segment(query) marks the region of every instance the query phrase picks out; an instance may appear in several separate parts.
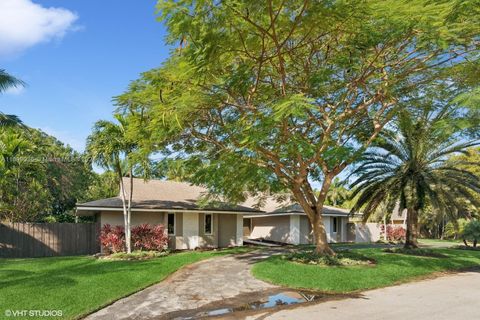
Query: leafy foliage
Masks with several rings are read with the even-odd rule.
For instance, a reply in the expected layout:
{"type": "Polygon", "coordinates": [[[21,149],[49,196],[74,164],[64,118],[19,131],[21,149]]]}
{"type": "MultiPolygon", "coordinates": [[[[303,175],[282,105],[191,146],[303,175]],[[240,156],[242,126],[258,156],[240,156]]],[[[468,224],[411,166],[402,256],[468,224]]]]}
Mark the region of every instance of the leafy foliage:
{"type": "MultiPolygon", "coordinates": [[[[168,236],[167,236],[163,225],[157,225],[153,226],[148,224],[143,224],[132,228],[132,242],[134,250],[161,251],[166,249],[168,242],[168,236]]],[[[106,224],[101,228],[100,241],[102,247],[106,253],[116,253],[125,251],[125,236],[124,227],[120,226],[113,226],[106,224]]]]}
{"type": "Polygon", "coordinates": [[[142,224],[133,228],[132,229],[132,237],[133,247],[137,250],[151,250],[162,251],[167,247],[168,243],[168,237],[166,233],[163,225],[158,225],[152,226],[148,224],[142,224]]]}
{"type": "MultiPolygon", "coordinates": [[[[406,230],[401,226],[387,225],[386,232],[388,241],[404,241],[406,237],[406,230]]],[[[381,228],[381,234],[385,235],[385,227],[382,223],[381,228]]]]}
{"type": "Polygon", "coordinates": [[[366,153],[352,174],[358,176],[351,186],[355,189],[352,196],[359,196],[353,211],[363,210],[365,220],[383,202],[389,203],[389,207],[393,207],[397,203],[401,204],[399,210],[408,209],[407,218],[407,237],[406,246],[416,246],[416,234],[418,227],[418,215],[425,209],[427,198],[432,207],[445,214],[455,218],[458,211],[464,209],[464,202],[459,200],[464,199],[477,206],[480,204],[472,194],[480,192],[480,178],[471,172],[462,168],[463,160],[448,161],[449,156],[462,153],[478,141],[462,141],[461,129],[455,128],[451,123],[449,130],[445,128],[450,119],[455,123],[455,115],[451,108],[447,106],[439,110],[435,108],[425,108],[421,111],[403,111],[392,129],[386,131],[370,150],[366,153]]]}
{"type": "Polygon", "coordinates": [[[82,198],[94,175],[88,163],[84,161],[81,154],[52,137],[38,130],[30,128],[26,129],[15,127],[10,127],[0,132],[0,219],[25,222],[38,221],[48,217],[49,221],[73,221],[73,216],[69,214],[75,206],[76,202],[82,198]]]}
{"type": "Polygon", "coordinates": [[[477,38],[480,33],[478,7],[474,1],[467,1],[458,6],[456,1],[300,1],[236,1],[171,0],[157,2],[159,16],[168,29],[168,43],[179,46],[161,67],[147,72],[131,84],[128,91],[116,99],[120,112],[135,115],[133,130],[145,152],[161,152],[183,160],[186,166],[200,169],[188,180],[206,185],[215,193],[221,193],[235,201],[241,200],[247,192],[271,192],[288,190],[302,207],[312,223],[318,250],[330,254],[321,217],[324,202],[333,178],[359,157],[405,102],[435,82],[457,84],[452,71],[469,61],[475,63],[478,59],[474,52],[478,45],[477,38]],[[322,181],[322,190],[316,195],[311,183],[322,181]]]}
{"type": "Polygon", "coordinates": [[[446,224],[445,228],[445,232],[444,236],[447,238],[454,239],[458,239],[463,234],[464,230],[465,227],[468,222],[469,221],[463,218],[458,219],[450,221],[446,224]]]}
{"type": "Polygon", "coordinates": [[[327,255],[320,255],[313,250],[300,250],[282,257],[282,258],[293,262],[312,265],[329,266],[347,266],[364,265],[368,265],[375,264],[375,260],[374,260],[354,251],[344,250],[340,252],[333,256],[327,255]]]}
{"type": "Polygon", "coordinates": [[[109,224],[106,224],[102,227],[99,240],[101,245],[103,249],[106,253],[115,253],[120,252],[125,250],[125,234],[123,226],[117,226],[113,227],[109,224]]]}
{"type": "MultiPolygon", "coordinates": [[[[9,74],[4,70],[0,68],[0,93],[2,93],[10,88],[15,88],[26,84],[22,81],[9,74]]],[[[0,112],[0,128],[5,127],[17,126],[22,125],[21,121],[17,116],[13,115],[8,115],[0,112]]]]}
{"type": "Polygon", "coordinates": [[[463,233],[463,238],[466,244],[466,241],[470,241],[473,242],[473,247],[476,247],[478,242],[480,241],[480,221],[478,220],[473,220],[468,223],[465,226],[463,233]]]}

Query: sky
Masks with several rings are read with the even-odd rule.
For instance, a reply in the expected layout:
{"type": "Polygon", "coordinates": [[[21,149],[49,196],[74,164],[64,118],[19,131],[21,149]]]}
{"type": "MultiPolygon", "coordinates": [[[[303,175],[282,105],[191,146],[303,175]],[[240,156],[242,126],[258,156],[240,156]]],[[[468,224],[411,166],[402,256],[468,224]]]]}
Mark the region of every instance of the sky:
{"type": "Polygon", "coordinates": [[[156,20],[155,11],[156,0],[0,0],[0,68],[28,83],[25,88],[14,89],[0,96],[0,111],[7,114],[16,114],[28,126],[42,130],[79,151],[84,151],[86,138],[89,134],[95,121],[102,119],[111,119],[115,108],[111,99],[126,90],[129,82],[137,78],[140,73],[161,65],[168,55],[169,49],[164,42],[166,32],[164,26],[156,20]]]}

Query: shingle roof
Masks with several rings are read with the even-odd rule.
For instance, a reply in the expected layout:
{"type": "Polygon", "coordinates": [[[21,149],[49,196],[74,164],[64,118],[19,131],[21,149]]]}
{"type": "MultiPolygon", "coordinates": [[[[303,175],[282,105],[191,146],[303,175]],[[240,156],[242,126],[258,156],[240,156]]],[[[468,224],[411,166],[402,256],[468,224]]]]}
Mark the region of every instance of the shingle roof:
{"type": "MultiPolygon", "coordinates": [[[[252,197],[248,198],[245,202],[238,205],[233,205],[226,202],[217,202],[204,205],[200,203],[201,199],[208,194],[208,190],[203,187],[184,182],[153,180],[146,181],[142,179],[134,178],[133,183],[134,188],[133,195],[132,208],[137,209],[178,210],[195,210],[245,212],[251,214],[287,214],[291,213],[304,214],[304,210],[296,203],[290,200],[289,196],[279,197],[284,199],[281,200],[277,197],[269,196],[263,197],[258,206],[258,198],[252,197]]],[[[122,203],[120,194],[115,197],[97,200],[89,202],[77,204],[77,211],[83,211],[95,210],[92,208],[122,208],[122,203]]],[[[324,206],[324,214],[347,216],[350,210],[326,206],[324,206]]],[[[129,189],[129,178],[124,178],[125,190],[128,199],[129,189]]]]}
{"type": "MultiPolygon", "coordinates": [[[[232,205],[225,202],[216,202],[203,206],[199,203],[203,197],[207,194],[207,189],[184,182],[153,180],[146,181],[135,178],[133,181],[133,192],[132,207],[138,209],[174,209],[197,210],[228,211],[255,212],[259,212],[259,210],[249,207],[241,205],[232,205]]],[[[88,210],[88,208],[122,208],[122,203],[120,195],[110,198],[77,204],[77,210],[88,210]]],[[[128,178],[124,178],[124,182],[127,196],[129,195],[130,185],[128,178]]]]}
{"type": "MultiPolygon", "coordinates": [[[[293,201],[287,196],[281,200],[277,197],[269,196],[262,199],[261,204],[258,208],[262,211],[272,215],[277,214],[285,214],[290,213],[305,214],[303,208],[297,203],[293,201]]],[[[331,215],[348,216],[351,210],[334,207],[324,205],[323,214],[331,215]]],[[[242,205],[254,207],[258,201],[256,198],[250,198],[242,205]]]]}

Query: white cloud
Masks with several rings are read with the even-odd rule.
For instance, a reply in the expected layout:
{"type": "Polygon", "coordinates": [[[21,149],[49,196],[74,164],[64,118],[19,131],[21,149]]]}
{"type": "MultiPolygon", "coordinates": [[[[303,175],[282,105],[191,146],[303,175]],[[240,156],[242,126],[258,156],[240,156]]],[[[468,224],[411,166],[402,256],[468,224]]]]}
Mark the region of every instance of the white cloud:
{"type": "Polygon", "coordinates": [[[20,53],[22,51],[39,43],[46,42],[55,39],[61,39],[66,33],[74,28],[73,24],[79,18],[76,14],[64,8],[46,8],[29,0],[0,0],[0,56],[8,56],[20,53]]]}

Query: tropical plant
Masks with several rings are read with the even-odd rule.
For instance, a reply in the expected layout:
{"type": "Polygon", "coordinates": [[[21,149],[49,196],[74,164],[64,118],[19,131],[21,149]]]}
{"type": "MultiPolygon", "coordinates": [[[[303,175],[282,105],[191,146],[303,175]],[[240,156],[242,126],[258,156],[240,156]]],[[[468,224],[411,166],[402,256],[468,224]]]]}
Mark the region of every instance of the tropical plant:
{"type": "Polygon", "coordinates": [[[168,236],[163,225],[158,225],[142,224],[132,228],[132,238],[133,246],[135,250],[147,250],[163,251],[167,247],[168,243],[168,236]]]}
{"type": "Polygon", "coordinates": [[[115,117],[117,123],[102,120],[95,123],[92,134],[87,139],[87,144],[86,148],[87,152],[96,164],[107,170],[112,170],[116,173],[120,187],[120,195],[122,203],[124,218],[124,224],[126,247],[127,253],[131,253],[131,215],[133,192],[133,162],[132,155],[136,147],[135,143],[131,141],[127,135],[127,122],[125,118],[117,114],[115,117]],[[128,193],[123,178],[128,174],[129,178],[128,193]],[[126,171],[122,167],[122,161],[126,161],[127,167],[126,171]]]}
{"type": "MultiPolygon", "coordinates": [[[[25,85],[26,84],[22,81],[9,74],[4,70],[0,68],[0,93],[2,93],[9,89],[25,85]]],[[[0,112],[0,127],[3,127],[19,125],[23,122],[15,115],[8,115],[0,112]]]]}
{"type": "Polygon", "coordinates": [[[121,226],[117,226],[113,227],[109,224],[105,224],[100,231],[100,236],[99,238],[102,248],[107,254],[112,253],[120,252],[125,250],[125,234],[124,230],[126,230],[121,226]]]}
{"type": "Polygon", "coordinates": [[[480,178],[469,171],[461,168],[463,161],[449,161],[448,157],[455,154],[464,153],[466,149],[478,143],[477,141],[464,141],[455,129],[454,111],[445,106],[441,110],[426,108],[416,114],[412,111],[405,111],[401,113],[394,128],[387,130],[365,154],[358,166],[351,174],[357,177],[350,187],[354,188],[353,197],[358,195],[358,199],[352,211],[362,211],[366,220],[383,201],[392,204],[398,202],[401,210],[407,209],[407,230],[405,248],[417,247],[418,217],[425,208],[427,198],[433,208],[439,212],[455,218],[457,212],[464,207],[460,199],[465,199],[478,206],[480,203],[471,194],[480,192],[480,178]]]}
{"type": "Polygon", "coordinates": [[[447,238],[452,239],[457,239],[461,237],[464,231],[465,227],[468,222],[469,221],[463,218],[458,219],[450,221],[446,224],[445,228],[445,232],[444,236],[447,238]]]}
{"type": "Polygon", "coordinates": [[[91,170],[81,157],[79,153],[64,145],[55,138],[35,129],[24,130],[18,127],[11,127],[2,129],[0,136],[0,220],[31,222],[44,220],[49,215],[48,221],[74,221],[74,216],[70,213],[76,204],[77,200],[81,199],[90,181],[92,174],[91,170]]]}
{"type": "Polygon", "coordinates": [[[343,208],[348,207],[349,203],[350,195],[350,191],[345,186],[347,182],[340,182],[340,180],[337,176],[333,181],[329,190],[326,197],[325,204],[330,205],[336,207],[341,207],[343,208]]]}
{"type": "Polygon", "coordinates": [[[469,246],[467,241],[471,241],[473,243],[473,247],[476,248],[477,244],[480,240],[480,221],[478,220],[473,220],[469,222],[468,222],[465,226],[462,237],[464,242],[466,246],[469,246]]]}
{"type": "Polygon", "coordinates": [[[230,0],[217,2],[188,0],[184,1],[158,1],[159,17],[167,26],[169,44],[179,46],[161,67],[142,74],[141,79],[132,83],[127,92],[116,100],[129,112],[145,115],[146,123],[138,137],[143,140],[146,131],[153,152],[159,152],[157,141],[163,142],[166,137],[177,137],[170,150],[187,160],[185,164],[199,169],[191,180],[209,187],[212,192],[222,194],[237,203],[253,192],[274,192],[288,190],[302,207],[312,226],[317,254],[334,254],[327,242],[327,236],[322,216],[324,205],[332,180],[361,155],[397,111],[401,100],[408,99],[410,93],[422,90],[434,81],[451,83],[452,68],[467,61],[477,61],[478,36],[480,32],[479,9],[475,1],[464,1],[460,7],[456,1],[373,1],[278,1],[230,0]],[[317,183],[321,184],[321,191],[317,194],[313,187],[317,183]]]}

